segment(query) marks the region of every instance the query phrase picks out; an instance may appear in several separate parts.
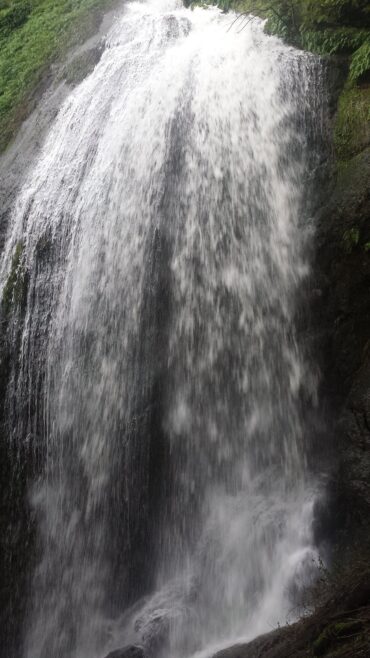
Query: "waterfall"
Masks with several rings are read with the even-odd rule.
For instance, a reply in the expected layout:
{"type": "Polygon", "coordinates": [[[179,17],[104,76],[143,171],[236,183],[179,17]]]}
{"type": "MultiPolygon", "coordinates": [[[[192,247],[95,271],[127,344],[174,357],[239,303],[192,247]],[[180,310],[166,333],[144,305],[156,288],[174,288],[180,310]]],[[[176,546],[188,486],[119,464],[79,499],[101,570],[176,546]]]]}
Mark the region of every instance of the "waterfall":
{"type": "Polygon", "coordinates": [[[307,134],[319,130],[317,95],[321,68],[317,59],[264,34],[261,20],[230,27],[233,19],[215,9],[189,11],[176,2],[151,0],[126,4],[107,35],[105,52],[92,73],[68,94],[13,205],[0,269],[2,298],[8,300],[7,331],[13,346],[7,393],[7,423],[10,445],[27,445],[37,467],[28,494],[36,529],[36,559],[24,629],[24,658],[102,658],[110,650],[131,643],[144,645],[149,655],[173,658],[212,654],[212,648],[240,638],[251,638],[288,620],[296,595],[309,579],[316,553],[313,537],[314,503],[321,485],[307,465],[317,397],[317,372],[299,327],[309,273],[312,230],[308,201],[313,157],[307,134]]]}

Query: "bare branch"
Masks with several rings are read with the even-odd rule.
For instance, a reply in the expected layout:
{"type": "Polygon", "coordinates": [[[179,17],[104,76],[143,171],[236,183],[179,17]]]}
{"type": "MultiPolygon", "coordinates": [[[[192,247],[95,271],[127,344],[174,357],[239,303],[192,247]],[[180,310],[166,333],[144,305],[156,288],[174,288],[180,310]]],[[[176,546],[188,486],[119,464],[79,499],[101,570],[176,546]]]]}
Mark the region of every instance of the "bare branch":
{"type": "MultiPolygon", "coordinates": [[[[256,7],[254,8],[260,12],[265,13],[271,11],[285,26],[289,31],[289,25],[287,21],[277,11],[274,7],[270,5],[264,8],[256,7]]],[[[249,16],[254,12],[253,6],[248,12],[243,12],[237,15],[237,16],[230,25],[227,31],[229,31],[240,18],[244,19],[242,21],[243,26],[239,31],[240,33],[249,22],[243,24],[245,22],[245,18],[249,16]]],[[[293,8],[292,4],[292,12],[293,22],[295,22],[295,17],[293,8]]],[[[254,16],[251,18],[255,18],[254,16]]]]}

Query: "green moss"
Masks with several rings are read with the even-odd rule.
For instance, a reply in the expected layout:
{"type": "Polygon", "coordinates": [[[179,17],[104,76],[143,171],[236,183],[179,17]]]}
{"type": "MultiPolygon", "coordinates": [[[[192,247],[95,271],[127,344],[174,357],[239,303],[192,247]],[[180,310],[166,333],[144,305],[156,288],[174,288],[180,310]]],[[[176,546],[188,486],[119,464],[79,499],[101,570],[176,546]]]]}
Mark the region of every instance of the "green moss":
{"type": "Polygon", "coordinates": [[[346,253],[350,254],[353,250],[359,243],[360,237],[360,230],[356,227],[352,227],[344,232],[343,237],[343,246],[346,253]]]}
{"type": "Polygon", "coordinates": [[[52,62],[63,54],[68,47],[83,40],[95,30],[98,10],[114,4],[114,0],[41,0],[7,0],[1,11],[0,18],[0,151],[5,148],[20,122],[29,112],[30,99],[35,88],[52,62]]]}
{"type": "Polygon", "coordinates": [[[336,637],[341,638],[347,636],[353,635],[361,631],[363,627],[363,624],[361,620],[347,620],[342,622],[334,624],[333,627],[333,632],[336,637]]]}
{"type": "Polygon", "coordinates": [[[313,652],[314,656],[321,656],[325,654],[331,643],[331,638],[330,627],[327,627],[318,637],[313,644],[313,652]]]}
{"type": "Polygon", "coordinates": [[[325,655],[331,646],[343,643],[347,640],[352,640],[356,635],[360,633],[363,627],[363,624],[361,620],[346,620],[342,622],[331,624],[325,628],[313,644],[313,650],[314,656],[320,656],[325,655]]]}
{"type": "Polygon", "coordinates": [[[337,115],[334,133],[334,142],[337,158],[342,161],[347,160],[362,151],[369,142],[370,138],[369,124],[370,114],[370,88],[347,84],[339,99],[337,115]]]}
{"type": "Polygon", "coordinates": [[[19,242],[16,247],[12,260],[11,269],[6,283],[4,287],[2,301],[2,308],[5,316],[8,317],[15,306],[23,306],[26,298],[28,285],[28,278],[27,273],[22,262],[24,247],[23,243],[19,242]]]}

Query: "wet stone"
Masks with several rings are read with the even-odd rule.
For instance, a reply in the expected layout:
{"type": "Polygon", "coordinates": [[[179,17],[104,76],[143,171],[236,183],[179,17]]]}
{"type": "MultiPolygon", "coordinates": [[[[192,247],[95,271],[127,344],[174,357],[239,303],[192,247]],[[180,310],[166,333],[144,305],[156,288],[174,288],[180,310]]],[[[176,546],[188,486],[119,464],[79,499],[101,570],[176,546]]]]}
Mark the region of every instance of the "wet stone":
{"type": "Polygon", "coordinates": [[[128,646],[121,649],[116,650],[108,654],[105,658],[146,658],[144,652],[143,648],[136,646],[128,646]]]}

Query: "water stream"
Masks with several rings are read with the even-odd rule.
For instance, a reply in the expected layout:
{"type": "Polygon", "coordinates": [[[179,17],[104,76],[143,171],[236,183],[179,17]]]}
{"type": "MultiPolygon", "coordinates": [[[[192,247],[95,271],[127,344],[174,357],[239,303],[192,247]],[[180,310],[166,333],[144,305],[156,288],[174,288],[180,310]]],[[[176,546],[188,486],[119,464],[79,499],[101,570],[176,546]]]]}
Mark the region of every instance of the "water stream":
{"type": "Polygon", "coordinates": [[[25,627],[24,658],[102,658],[110,650],[133,642],[145,646],[149,656],[180,658],[211,655],[214,647],[259,635],[294,616],[295,597],[310,576],[316,553],[313,540],[313,509],[320,485],[307,466],[317,392],[316,369],[297,326],[308,277],[312,227],[309,215],[310,164],[315,145],[307,136],[319,128],[320,64],[314,57],[283,45],[278,39],[266,36],[258,18],[241,27],[217,10],[187,10],[175,2],[150,0],[125,4],[107,37],[107,47],[96,69],[68,95],[15,202],[1,264],[2,290],[6,289],[16,252],[25,290],[24,310],[13,312],[11,322],[19,345],[7,393],[12,442],[27,441],[38,455],[40,474],[28,492],[37,522],[37,560],[25,627]]]}

